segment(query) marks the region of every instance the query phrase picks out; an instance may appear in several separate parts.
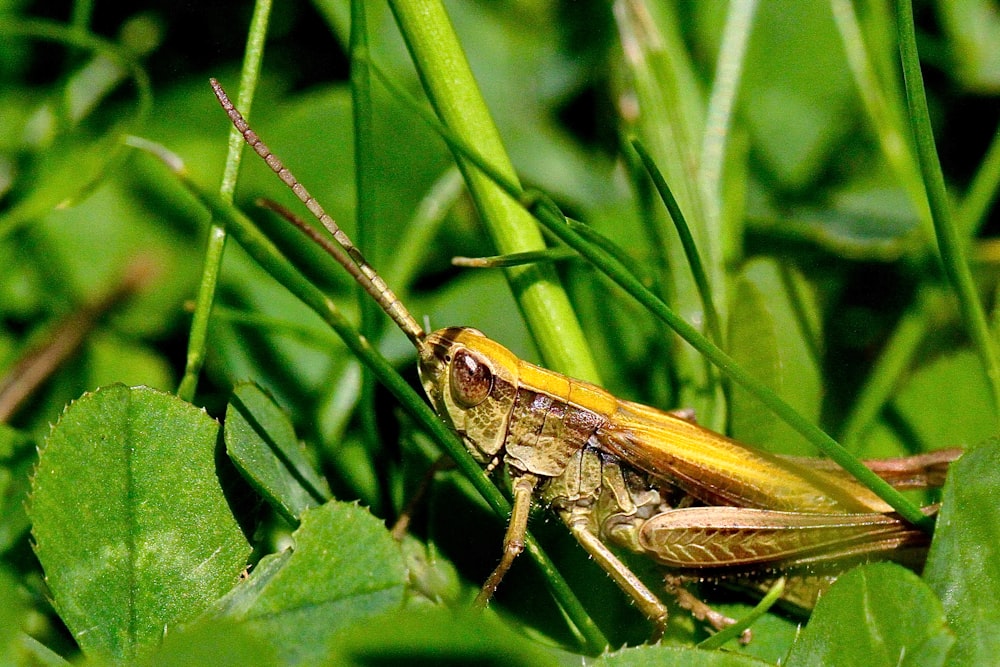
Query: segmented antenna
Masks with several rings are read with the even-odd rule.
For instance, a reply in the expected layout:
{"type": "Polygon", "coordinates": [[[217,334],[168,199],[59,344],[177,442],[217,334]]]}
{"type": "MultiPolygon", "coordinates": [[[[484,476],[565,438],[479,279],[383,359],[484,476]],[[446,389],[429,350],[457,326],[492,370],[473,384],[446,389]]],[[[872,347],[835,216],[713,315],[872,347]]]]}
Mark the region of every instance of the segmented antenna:
{"type": "Polygon", "coordinates": [[[278,177],[289,187],[314,216],[333,236],[339,246],[331,243],[293,214],[282,207],[270,204],[266,204],[284,217],[315,241],[351,274],[355,279],[374,299],[418,349],[423,349],[425,333],[415,319],[369,263],[360,251],[320,204],[259,138],[232,103],[217,79],[211,78],[210,83],[217,98],[233,124],[242,135],[247,144],[261,157],[278,177]]]}

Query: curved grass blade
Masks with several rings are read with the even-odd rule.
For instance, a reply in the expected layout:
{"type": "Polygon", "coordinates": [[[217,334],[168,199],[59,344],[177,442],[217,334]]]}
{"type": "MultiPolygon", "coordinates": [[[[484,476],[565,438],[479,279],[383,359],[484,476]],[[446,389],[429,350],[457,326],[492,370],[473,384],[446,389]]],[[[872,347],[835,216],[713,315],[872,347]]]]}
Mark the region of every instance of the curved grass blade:
{"type": "Polygon", "coordinates": [[[930,122],[916,42],[912,5],[909,0],[897,0],[897,13],[899,42],[911,124],[916,141],[918,158],[931,211],[942,263],[958,300],[963,320],[979,355],[992,390],[995,412],[1000,421],[1000,359],[964,252],[964,241],[960,237],[952,218],[951,208],[930,122]]]}
{"type": "MultiPolygon", "coordinates": [[[[179,397],[189,402],[193,400],[201,370],[205,362],[209,323],[223,257],[227,229],[214,219],[211,224],[206,248],[201,282],[199,288],[188,343],[185,371],[177,391],[179,397]]],[[[241,74],[238,98],[238,104],[249,113],[259,75],[272,0],[257,0],[249,29],[241,74]]],[[[226,162],[219,190],[221,197],[231,202],[235,190],[244,142],[235,128],[230,128],[226,162]]]]}

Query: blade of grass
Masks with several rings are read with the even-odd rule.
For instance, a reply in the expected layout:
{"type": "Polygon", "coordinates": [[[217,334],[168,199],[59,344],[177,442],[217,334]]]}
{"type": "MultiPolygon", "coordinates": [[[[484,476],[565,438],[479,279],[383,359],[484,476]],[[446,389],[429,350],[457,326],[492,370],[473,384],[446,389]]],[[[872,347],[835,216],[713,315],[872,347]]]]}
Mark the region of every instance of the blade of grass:
{"type": "MultiPolygon", "coordinates": [[[[376,206],[375,191],[378,177],[375,164],[376,148],[374,132],[374,112],[371,91],[371,76],[367,62],[368,42],[367,25],[364,0],[350,0],[351,18],[349,44],[351,62],[350,81],[354,143],[354,162],[356,202],[355,216],[357,241],[370,257],[378,257],[374,227],[377,223],[375,213],[376,206]]],[[[372,469],[381,472],[387,468],[380,459],[384,456],[378,433],[375,405],[375,378],[369,371],[363,371],[362,378],[359,416],[362,424],[361,437],[368,455],[374,458],[372,469]]],[[[371,340],[376,340],[383,321],[379,307],[359,285],[355,289],[361,315],[360,332],[371,340]]],[[[388,494],[389,482],[383,477],[380,481],[379,505],[373,509],[391,506],[388,494]]]]}
{"type": "MultiPolygon", "coordinates": [[[[189,402],[193,401],[200,373],[205,361],[209,323],[221,266],[227,234],[224,224],[214,219],[211,223],[206,247],[202,275],[192,321],[186,357],[185,371],[177,391],[178,397],[189,402]]],[[[237,104],[245,114],[249,114],[259,74],[272,0],[256,0],[245,49],[237,104]]],[[[244,143],[242,137],[235,129],[231,127],[223,177],[219,188],[220,196],[230,203],[235,190],[244,143]]]]}
{"type": "Polygon", "coordinates": [[[951,209],[931,127],[916,42],[911,1],[897,0],[897,15],[900,51],[911,124],[916,142],[918,158],[931,211],[941,259],[946,274],[957,296],[961,313],[970,337],[979,355],[992,390],[996,417],[1000,425],[1000,360],[967,262],[964,256],[964,244],[952,219],[951,209]]]}
{"type": "Polygon", "coordinates": [[[722,257],[729,257],[732,249],[724,246],[736,244],[735,235],[728,227],[722,212],[724,196],[724,171],[727,151],[731,135],[733,113],[742,81],[743,66],[758,4],[757,0],[729,3],[714,77],[708,99],[698,170],[698,181],[702,192],[707,220],[718,220],[718,227],[728,232],[722,236],[722,257]]]}
{"type": "Polygon", "coordinates": [[[831,8],[834,20],[844,48],[847,61],[856,89],[867,114],[869,125],[876,137],[884,157],[910,199],[928,239],[933,238],[933,225],[917,166],[905,130],[904,121],[898,105],[890,105],[876,72],[853,4],[848,0],[831,0],[831,8]]]}
{"type": "Polygon", "coordinates": [[[956,224],[963,238],[972,238],[983,221],[991,205],[995,202],[1000,184],[1000,128],[998,128],[987,152],[981,163],[971,184],[956,213],[956,224]]]}
{"type": "MultiPolygon", "coordinates": [[[[613,4],[613,14],[621,46],[627,89],[621,94],[633,104],[621,112],[630,132],[640,137],[671,186],[705,261],[706,273],[711,284],[722,285],[725,279],[720,243],[726,233],[720,228],[719,205],[707,206],[699,178],[701,142],[705,132],[704,94],[683,34],[677,8],[669,3],[648,2],[644,0],[617,0],[613,4]]],[[[679,402],[696,410],[700,422],[718,430],[724,428],[726,421],[726,403],[718,377],[694,351],[672,342],[672,363],[679,379],[679,402]]],[[[669,269],[662,290],[680,313],[700,313],[702,307],[696,286],[686,273],[677,269],[686,263],[682,246],[663,217],[657,214],[648,224],[663,247],[657,252],[667,258],[669,269]]],[[[716,306],[724,318],[725,303],[716,306]]]]}
{"type": "MultiPolygon", "coordinates": [[[[720,347],[724,345],[720,320],[712,295],[711,287],[695,241],[680,206],[652,158],[638,139],[633,138],[630,145],[635,150],[669,214],[679,238],[698,293],[705,319],[706,329],[711,340],[720,347]]],[[[708,361],[702,358],[705,368],[705,375],[713,384],[717,382],[717,375],[708,361]]]]}
{"type": "Polygon", "coordinates": [[[457,256],[452,258],[452,265],[469,268],[504,268],[542,262],[555,262],[578,258],[578,253],[567,248],[551,248],[553,249],[484,257],[467,257],[457,256]]]}
{"type": "Polygon", "coordinates": [[[689,268],[693,276],[706,318],[706,324],[710,339],[717,345],[722,346],[723,340],[720,319],[713,299],[711,287],[695,242],[683,213],[672,192],[649,153],[638,139],[633,139],[631,143],[643,163],[673,222],[682,244],[689,268]]]}
{"type": "Polygon", "coordinates": [[[721,630],[715,634],[698,643],[697,648],[705,650],[719,649],[727,643],[740,637],[744,631],[752,626],[757,620],[763,616],[778,602],[785,590],[785,578],[781,577],[775,581],[766,594],[750,612],[738,619],[736,623],[721,630]]]}
{"type": "MultiPolygon", "coordinates": [[[[510,181],[517,182],[517,177],[443,5],[435,0],[391,0],[389,4],[416,66],[426,94],[442,123],[481,155],[510,181]]],[[[548,367],[586,381],[599,382],[599,374],[575,314],[553,268],[538,264],[510,268],[505,270],[515,296],[548,367]]],[[[541,250],[545,247],[540,231],[530,214],[460,153],[455,153],[456,160],[465,177],[471,194],[500,254],[541,250]]]]}
{"type": "Polygon", "coordinates": [[[708,231],[702,199],[697,184],[698,140],[703,134],[702,126],[704,115],[702,95],[688,49],[685,45],[674,9],[664,3],[647,3],[637,0],[619,0],[612,6],[632,90],[636,98],[639,113],[630,117],[636,134],[641,137],[678,191],[677,196],[699,234],[708,231]]]}

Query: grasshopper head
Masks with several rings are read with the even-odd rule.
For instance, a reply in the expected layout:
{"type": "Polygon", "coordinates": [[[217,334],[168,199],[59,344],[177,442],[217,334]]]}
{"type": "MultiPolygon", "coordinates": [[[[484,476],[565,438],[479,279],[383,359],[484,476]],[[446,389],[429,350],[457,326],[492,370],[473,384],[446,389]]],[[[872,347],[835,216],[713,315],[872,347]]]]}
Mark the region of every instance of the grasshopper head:
{"type": "Polygon", "coordinates": [[[448,422],[461,437],[474,458],[482,464],[489,463],[503,447],[517,387],[518,357],[474,328],[454,327],[436,331],[425,338],[419,361],[419,373],[423,387],[437,413],[448,422]]]}

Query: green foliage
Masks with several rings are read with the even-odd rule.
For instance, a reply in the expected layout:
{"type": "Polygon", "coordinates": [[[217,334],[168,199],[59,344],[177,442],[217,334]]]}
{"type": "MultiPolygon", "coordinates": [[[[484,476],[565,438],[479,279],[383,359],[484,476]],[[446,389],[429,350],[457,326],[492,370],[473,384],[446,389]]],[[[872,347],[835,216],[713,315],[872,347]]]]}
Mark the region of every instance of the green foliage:
{"type": "MultiPolygon", "coordinates": [[[[781,267],[766,259],[753,259],[745,265],[742,273],[735,277],[734,296],[729,323],[729,349],[733,358],[804,415],[815,421],[820,415],[822,392],[819,374],[819,358],[814,333],[819,314],[816,302],[808,293],[808,286],[798,273],[781,267]]],[[[800,452],[807,446],[801,438],[744,390],[735,387],[731,399],[731,433],[738,439],[778,453],[800,452]]]]}
{"type": "Polygon", "coordinates": [[[303,512],[329,499],[330,492],[326,482],[313,471],[297,441],[292,424],[267,395],[256,385],[245,383],[235,386],[226,415],[224,435],[227,454],[243,475],[260,495],[276,508],[284,519],[290,522],[298,522],[303,512]]]}
{"type": "Polygon", "coordinates": [[[946,624],[940,602],[927,585],[911,572],[893,564],[884,563],[861,567],[843,575],[817,606],[807,628],[788,656],[787,665],[850,665],[854,664],[881,665],[943,665],[954,639],[946,624]]]}
{"type": "Polygon", "coordinates": [[[991,661],[997,650],[997,634],[986,629],[997,622],[997,603],[1000,599],[1000,586],[989,564],[996,558],[998,505],[996,501],[998,484],[997,474],[1000,446],[994,441],[971,452],[956,464],[956,474],[945,487],[938,534],[928,559],[925,578],[930,586],[941,598],[946,616],[956,635],[956,646],[950,657],[951,663],[957,665],[975,665],[991,661]]]}
{"type": "Polygon", "coordinates": [[[194,617],[235,584],[251,550],[236,522],[214,471],[218,425],[206,413],[168,394],[113,385],[80,398],[68,407],[41,449],[32,486],[30,513],[36,555],[44,569],[55,607],[85,653],[128,663],[163,635],[164,628],[194,617]]]}
{"type": "MultiPolygon", "coordinates": [[[[153,0],[90,15],[91,3],[77,2],[70,24],[35,18],[52,10],[31,2],[0,10],[0,486],[0,664],[364,664],[381,663],[573,664],[612,645],[594,662],[615,665],[985,664],[995,658],[1000,587],[995,569],[998,451],[995,381],[997,257],[989,210],[1000,176],[994,132],[1000,29],[985,0],[920,2],[916,34],[925,66],[930,125],[912,94],[917,61],[900,66],[895,3],[872,2],[448,2],[459,43],[447,42],[442,23],[421,21],[411,2],[365,3],[366,39],[350,35],[348,2],[260,5],[250,39],[243,28],[250,15],[210,4],[186,14],[153,0]],[[704,335],[713,309],[722,325],[707,335],[751,378],[862,456],[900,456],[958,444],[972,450],[954,465],[940,499],[938,526],[923,579],[895,565],[870,565],[841,576],[799,634],[799,618],[772,611],[754,625],[754,642],[713,652],[694,648],[703,629],[675,607],[665,645],[622,648],[648,639],[647,623],[555,522],[532,521],[531,557],[518,562],[485,615],[466,604],[500,555],[503,497],[480,478],[439,470],[400,544],[388,532],[442,450],[467,473],[475,468],[411,389],[413,352],[398,333],[370,323],[356,336],[357,292],[342,270],[285,223],[251,205],[261,195],[303,212],[267,166],[245,152],[232,209],[218,196],[229,128],[205,81],[256,87],[251,124],[350,234],[363,225],[362,250],[419,319],[477,327],[531,361],[573,366],[622,397],[666,408],[694,407],[701,423],[775,452],[814,456],[806,438],[604,276],[605,264],[572,258],[550,234],[556,264],[519,266],[510,272],[451,268],[451,255],[488,256],[515,247],[510,221],[531,222],[529,214],[472,165],[479,159],[545,194],[605,239],[636,281],[704,335]],[[697,251],[698,271],[630,148],[636,136],[676,197],[697,251]],[[134,148],[138,138],[157,142],[185,161],[185,182],[134,148]],[[948,150],[942,170],[953,204],[942,217],[943,187],[924,195],[935,165],[930,126],[948,150]],[[558,276],[570,300],[540,309],[535,293],[553,291],[558,276]],[[371,386],[368,364],[400,401],[371,386]],[[575,314],[584,335],[559,336],[575,314]],[[464,44],[475,84],[457,62],[464,44]],[[464,190],[454,164],[475,175],[464,190]]],[[[749,607],[721,596],[710,600],[737,617],[749,607]]],[[[653,564],[637,562],[634,569],[660,591],[653,564]]]]}
{"type": "Polygon", "coordinates": [[[332,637],[354,624],[402,604],[405,576],[400,550],[379,521],[362,508],[352,504],[333,502],[303,513],[301,527],[292,535],[295,550],[271,555],[264,559],[245,584],[234,589],[221,603],[225,617],[240,620],[245,631],[272,646],[281,647],[282,661],[314,665],[326,652],[332,637]]]}

